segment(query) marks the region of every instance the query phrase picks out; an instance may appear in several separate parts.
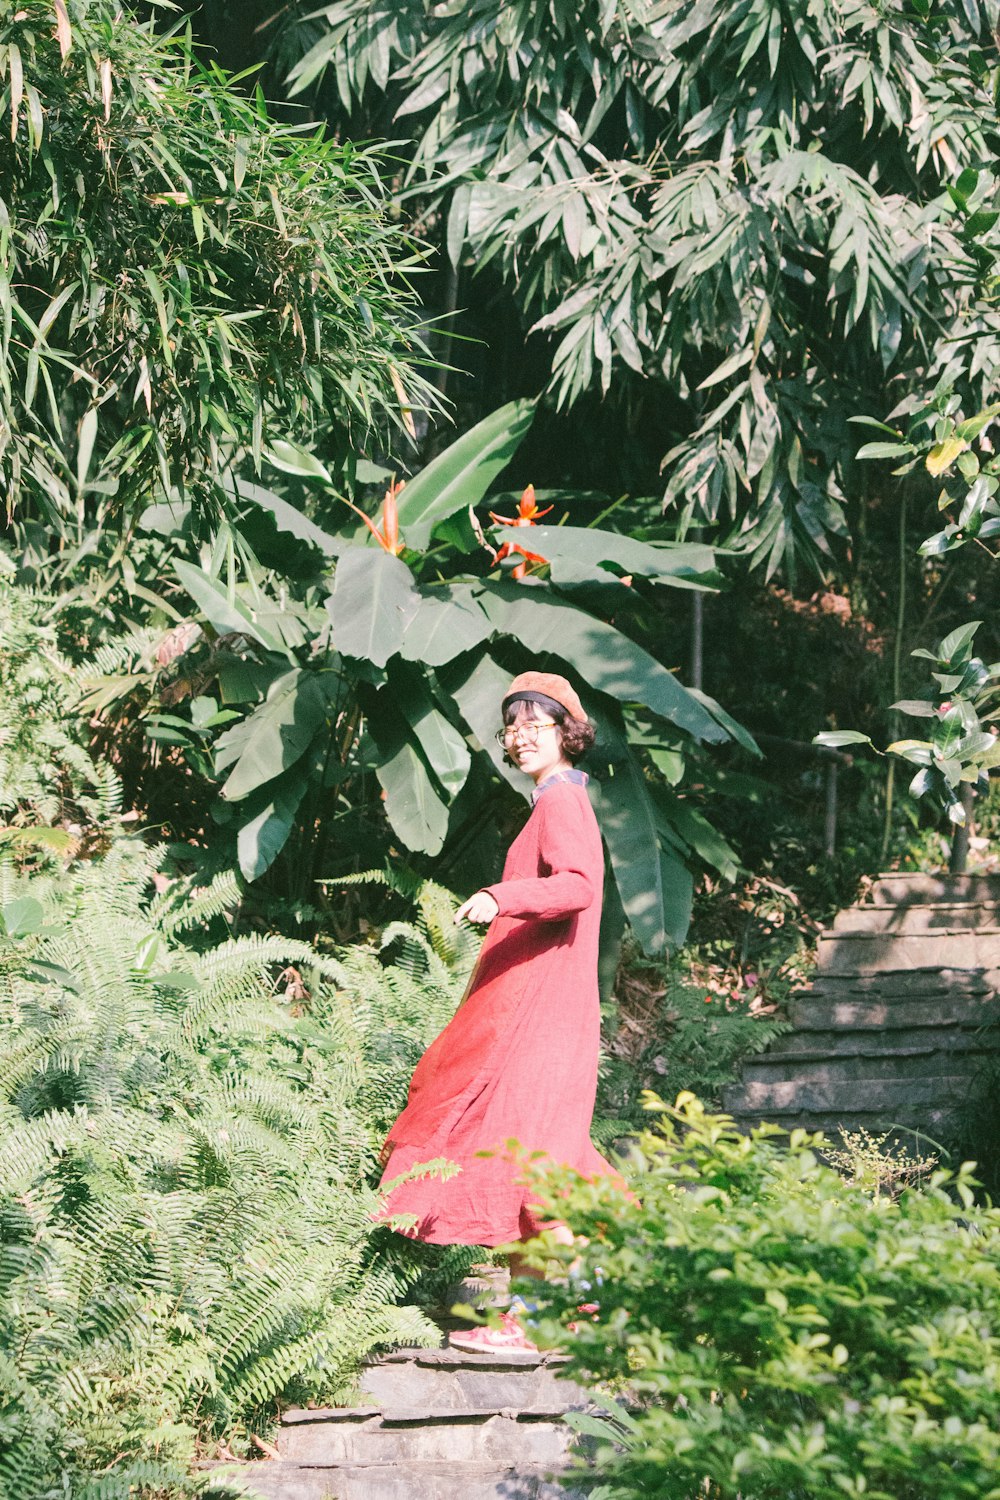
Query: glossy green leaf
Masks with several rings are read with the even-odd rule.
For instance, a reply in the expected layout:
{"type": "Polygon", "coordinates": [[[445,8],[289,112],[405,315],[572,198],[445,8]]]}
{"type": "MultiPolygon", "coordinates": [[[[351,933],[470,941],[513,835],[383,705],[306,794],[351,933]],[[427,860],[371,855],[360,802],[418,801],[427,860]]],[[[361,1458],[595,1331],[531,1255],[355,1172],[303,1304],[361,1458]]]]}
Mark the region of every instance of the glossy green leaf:
{"type": "Polygon", "coordinates": [[[376,768],[376,776],[385,793],[385,811],[393,830],[408,849],[433,855],[439,852],[444,842],[448,823],[448,808],[436,789],[421,755],[410,741],[406,739],[390,758],[376,768]]]}
{"type": "Polygon", "coordinates": [[[401,653],[405,659],[439,667],[480,644],[492,634],[493,626],[469,585],[457,584],[422,590],[418,608],[407,627],[401,653]]]}
{"type": "Polygon", "coordinates": [[[266,456],[275,467],[299,477],[319,480],[330,488],[334,488],[332,478],[325,466],[311,453],[295,444],[284,440],[274,440],[266,456]]]}
{"type": "Polygon", "coordinates": [[[490,655],[484,654],[458,683],[449,679],[450,690],[462,716],[497,771],[513,787],[526,797],[532,788],[528,778],[508,763],[494,735],[502,727],[501,704],[511,682],[511,672],[501,667],[490,655]]]}
{"type": "Polygon", "coordinates": [[[538,525],[530,528],[502,527],[497,534],[502,542],[521,545],[542,556],[550,563],[554,581],[578,581],[581,566],[598,579],[615,577],[605,568],[612,563],[624,573],[667,583],[679,587],[709,589],[717,587],[719,580],[713,549],[705,545],[693,543],[647,543],[613,532],[583,527],[538,525]]]}
{"type": "Polygon", "coordinates": [[[841,748],[848,745],[861,744],[872,745],[870,737],[860,732],[852,730],[838,730],[836,731],[824,731],[814,736],[811,743],[815,745],[830,748],[841,748]]]}
{"type": "Polygon", "coordinates": [[[389,687],[414,739],[449,798],[453,799],[465,784],[471,765],[471,753],[462,735],[435,704],[425,681],[418,669],[407,664],[396,669],[390,674],[389,687]]]}
{"type": "Polygon", "coordinates": [[[351,544],[345,538],[332,535],[318,526],[288,502],[261,485],[243,479],[227,482],[226,487],[237,499],[250,501],[271,513],[279,530],[288,532],[309,543],[329,557],[337,557],[346,551],[351,544]]]}
{"type": "MultiPolygon", "coordinates": [[[[607,847],[616,884],[626,916],[638,942],[647,954],[661,953],[666,946],[668,935],[665,919],[661,855],[655,808],[635,757],[628,753],[623,741],[616,737],[614,765],[591,784],[591,794],[601,831],[607,847]]],[[[600,723],[602,742],[607,747],[610,719],[603,716],[600,723]]],[[[670,935],[675,942],[683,939],[675,929],[670,935]]]]}
{"type": "Polygon", "coordinates": [[[273,684],[266,700],[245,720],[221,736],[216,745],[215,765],[218,772],[234,765],[221,794],[231,800],[239,800],[288,769],[302,756],[325,721],[328,709],[327,695],[317,673],[294,668],[273,684]]]}
{"type": "Polygon", "coordinates": [[[9,902],[0,909],[0,916],[5,934],[9,937],[23,937],[37,932],[42,928],[44,921],[44,910],[40,902],[31,897],[20,897],[9,902]]]}
{"type": "Polygon", "coordinates": [[[529,584],[488,583],[481,586],[482,603],[497,631],[514,636],[532,651],[562,658],[588,686],[621,702],[637,701],[698,739],[719,744],[732,738],[729,732],[650,654],[610,625],[567,604],[553,601],[544,591],[529,584]]]}
{"type": "Polygon", "coordinates": [[[422,549],[428,545],[434,525],[461,509],[481,502],[493,481],[507,465],[530,428],[536,409],[535,401],[522,399],[503,406],[478,423],[437,457],[414,478],[407,482],[399,498],[400,535],[409,548],[422,549]]]}
{"type": "Polygon", "coordinates": [[[237,850],[240,869],[245,879],[251,882],[257,879],[268,870],[286,843],[294,825],[297,812],[308,786],[307,777],[295,773],[283,779],[274,789],[272,797],[258,813],[240,828],[237,838],[237,850]]]}
{"type": "Polygon", "coordinates": [[[410,571],[398,558],[380,548],[355,547],[347,551],[337,563],[333,592],[326,604],[332,623],[332,642],[343,655],[366,660],[381,668],[402,649],[406,630],[416,615],[421,602],[410,571]]]}

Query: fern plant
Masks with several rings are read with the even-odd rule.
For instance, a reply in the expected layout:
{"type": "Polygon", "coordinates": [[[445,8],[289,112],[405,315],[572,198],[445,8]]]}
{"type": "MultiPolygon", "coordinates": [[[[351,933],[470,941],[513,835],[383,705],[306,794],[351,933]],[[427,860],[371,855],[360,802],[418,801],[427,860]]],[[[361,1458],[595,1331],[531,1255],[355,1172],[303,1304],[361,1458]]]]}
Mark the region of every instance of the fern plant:
{"type": "Polygon", "coordinates": [[[20,914],[0,940],[0,1487],[8,1500],[40,1500],[44,1496],[155,1496],[184,1490],[192,1458],[225,1433],[230,1448],[271,1422],[280,1395],[333,1399],[350,1388],[359,1359],[381,1344],[435,1341],[437,1332],[417,1306],[400,1306],[435,1258],[375,1225],[377,1157],[385,1129],[402,1104],[413,1063],[457,1004],[464,976],[437,962],[419,977],[365,949],[326,959],[301,942],[268,935],[236,936],[205,946],[203,923],[225,916],[236,888],[222,879],[198,895],[182,884],[154,891],[159,856],[137,841],[118,839],[93,863],[27,875],[0,861],[0,910],[20,914]]]}
{"type": "Polygon", "coordinates": [[[79,696],[73,667],[62,653],[51,618],[53,601],[44,594],[14,584],[9,559],[0,551],[0,847],[65,851],[81,836],[86,825],[106,826],[120,811],[120,786],[111,766],[95,762],[79,742],[79,719],[71,713],[79,696]]]}

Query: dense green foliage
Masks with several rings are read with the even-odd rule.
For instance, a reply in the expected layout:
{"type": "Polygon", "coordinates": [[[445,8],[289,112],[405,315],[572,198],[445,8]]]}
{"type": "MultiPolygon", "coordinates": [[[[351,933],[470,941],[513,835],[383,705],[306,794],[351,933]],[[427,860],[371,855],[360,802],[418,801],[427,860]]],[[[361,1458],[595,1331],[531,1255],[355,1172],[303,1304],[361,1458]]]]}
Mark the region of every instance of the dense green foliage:
{"type": "Polygon", "coordinates": [[[834,541],[859,526],[863,481],[852,465],[857,442],[846,419],[857,410],[881,410],[887,382],[900,398],[946,373],[983,399],[997,358],[996,319],[989,311],[976,320],[977,358],[964,368],[951,341],[964,311],[965,286],[952,275],[958,241],[944,187],[981,160],[993,112],[987,87],[959,95],[951,85],[958,71],[979,86],[989,70],[990,4],[873,5],[864,0],[680,4],[675,0],[635,0],[461,5],[335,0],[305,17],[293,8],[268,32],[283,60],[304,52],[291,73],[293,95],[308,90],[325,111],[356,129],[413,136],[407,188],[424,223],[435,214],[442,252],[465,280],[455,295],[474,299],[473,273],[501,283],[522,324],[548,340],[540,363],[560,404],[571,405],[598,389],[618,402],[618,426],[641,435],[638,412],[651,417],[666,475],[665,504],[687,524],[719,524],[770,571],[801,556],[826,568],[834,541]]]}
{"type": "MultiPolygon", "coordinates": [[[[824,1500],[867,1494],[894,1500],[955,1500],[996,1493],[1000,1399],[997,1330],[1000,1325],[1000,1213],[973,1207],[969,1176],[938,1174],[923,1191],[876,1197],[822,1165],[804,1134],[781,1143],[763,1129],[748,1139],[683,1096],[675,1112],[658,1103],[658,1118],[635,1152],[633,1181],[641,1203],[604,1188],[558,1183],[560,1209],[589,1242],[557,1253],[564,1262],[580,1252],[579,1279],[600,1284],[598,1321],[579,1320],[574,1334],[552,1321],[547,1330],[569,1348],[576,1371],[635,1393],[639,1409],[577,1424],[600,1437],[596,1473],[581,1481],[607,1500],[654,1495],[660,1500],[687,1500],[698,1492],[724,1500],[788,1500],[789,1495],[824,1500]]],[[[553,1312],[573,1319],[580,1293],[572,1278],[565,1289],[552,1291],[553,1312]]]]}
{"type": "MultiPolygon", "coordinates": [[[[508,767],[495,738],[503,693],[514,672],[541,658],[577,680],[601,734],[589,765],[598,774],[600,814],[621,906],[643,946],[652,952],[683,939],[690,915],[693,862],[704,861],[727,873],[736,866],[733,851],[677,789],[690,751],[698,744],[755,744],[713,699],[687,689],[637,637],[664,589],[710,589],[717,581],[711,548],[673,542],[657,528],[626,537],[601,527],[496,524],[496,546],[490,546],[472,511],[523,439],[535,410],[524,400],[499,409],[443,451],[399,492],[391,486],[378,524],[360,525],[358,507],[341,505],[342,529],[327,529],[308,517],[310,483],[323,514],[339,504],[334,479],[315,456],[285,441],[274,446],[274,469],[298,485],[298,508],[260,485],[238,486],[244,508],[229,524],[240,552],[218,546],[210,559],[195,549],[185,516],[140,522],[168,533],[145,552],[144,575],[160,570],[154,601],[180,621],[162,635],[136,631],[95,654],[84,670],[91,706],[131,720],[144,710],[155,743],[180,748],[202,794],[213,781],[224,799],[211,813],[227,830],[214,840],[215,856],[257,881],[282,857],[271,884],[303,909],[317,901],[316,881],[356,871],[395,846],[436,860],[450,886],[465,890],[496,878],[499,849],[485,830],[496,821],[498,777],[524,793],[528,782],[508,767]],[[548,576],[525,576],[530,557],[548,576]]],[[[175,836],[200,843],[190,823],[171,819],[175,836]]]]}
{"type": "Polygon", "coordinates": [[[281,937],[233,936],[207,946],[199,933],[237,900],[231,880],[204,891],[156,879],[157,855],[131,841],[115,843],[103,858],[61,872],[18,879],[9,864],[0,869],[0,1142],[4,1267],[0,1296],[3,1432],[0,1473],[9,1500],[39,1500],[68,1484],[74,1496],[125,1496],[181,1481],[199,1440],[268,1428],[278,1394],[332,1398],[349,1387],[359,1358],[383,1342],[435,1340],[437,1333],[415,1307],[399,1306],[421,1274],[421,1256],[370,1223],[378,1199],[369,1185],[384,1131],[401,1105],[414,1061],[454,1008],[462,980],[435,958],[416,976],[358,948],[341,965],[281,937]]]}
{"type": "MultiPolygon", "coordinates": [[[[400,421],[400,367],[414,352],[412,299],[399,277],[412,252],[384,214],[376,158],[269,118],[261,100],[244,99],[217,71],[199,66],[184,31],[165,36],[136,21],[124,24],[113,0],[5,2],[0,8],[0,431],[0,471],[8,513],[43,519],[68,541],[88,551],[87,522],[184,496],[218,513],[221,481],[232,464],[244,457],[256,468],[269,437],[322,432],[342,464],[350,470],[372,432],[400,421]]],[[[421,383],[403,368],[410,400],[419,398],[421,383]]]]}

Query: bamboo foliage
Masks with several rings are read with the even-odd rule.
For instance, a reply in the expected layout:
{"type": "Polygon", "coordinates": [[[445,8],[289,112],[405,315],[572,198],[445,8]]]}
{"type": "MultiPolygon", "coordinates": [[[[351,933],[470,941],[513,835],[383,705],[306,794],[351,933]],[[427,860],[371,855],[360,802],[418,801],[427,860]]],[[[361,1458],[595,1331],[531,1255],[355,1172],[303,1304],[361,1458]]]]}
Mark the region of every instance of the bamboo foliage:
{"type": "MultiPolygon", "coordinates": [[[[290,74],[293,91],[310,92],[332,115],[355,121],[372,119],[413,138],[407,189],[425,215],[437,212],[442,250],[458,268],[498,270],[528,325],[551,340],[551,389],[562,406],[637,380],[665,385],[678,405],[675,435],[664,434],[664,504],[687,525],[718,525],[770,573],[801,558],[820,566],[846,531],[856,443],[845,419],[870,397],[880,410],[889,381],[898,398],[950,368],[965,293],[953,274],[957,239],[944,189],[982,160],[993,115],[988,77],[993,0],[946,0],[941,6],[770,0],[618,0],[584,3],[478,0],[463,6],[335,0],[302,24],[302,54],[290,74]]],[[[979,369],[965,374],[971,408],[982,404],[998,354],[996,317],[978,321],[979,369]]],[[[282,56],[294,45],[294,17],[282,32],[282,56]]]]}
{"type": "MultiPolygon", "coordinates": [[[[126,24],[112,0],[28,0],[0,5],[0,475],[9,516],[42,518],[82,542],[87,522],[108,514],[129,517],[149,501],[188,498],[215,514],[223,502],[219,485],[237,453],[255,467],[270,436],[323,432],[342,461],[375,430],[400,423],[399,370],[419,348],[403,275],[415,254],[385,218],[377,157],[326,138],[318,128],[281,125],[270,119],[260,93],[245,97],[215,68],[197,63],[189,33],[179,26],[165,35],[133,17],[126,24]]],[[[406,375],[407,402],[421,403],[421,379],[412,369],[406,375]]]]}

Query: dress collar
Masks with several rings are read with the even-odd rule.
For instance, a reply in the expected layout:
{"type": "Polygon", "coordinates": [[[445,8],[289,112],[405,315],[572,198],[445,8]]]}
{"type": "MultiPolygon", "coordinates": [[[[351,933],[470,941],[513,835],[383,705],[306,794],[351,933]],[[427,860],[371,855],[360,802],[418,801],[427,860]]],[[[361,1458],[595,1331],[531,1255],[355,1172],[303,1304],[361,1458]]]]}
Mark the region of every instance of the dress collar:
{"type": "Polygon", "coordinates": [[[583,786],[588,784],[589,776],[584,772],[575,767],[555,772],[536,786],[530,796],[531,803],[534,807],[542,793],[550,787],[560,783],[570,783],[583,786]]]}

